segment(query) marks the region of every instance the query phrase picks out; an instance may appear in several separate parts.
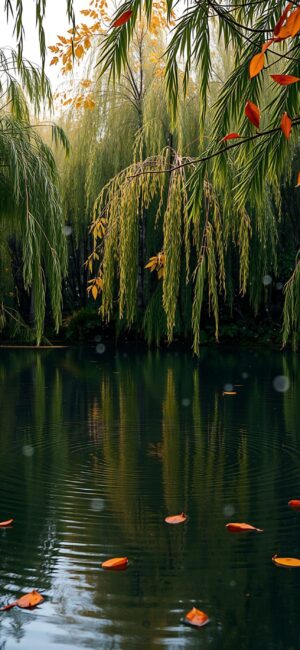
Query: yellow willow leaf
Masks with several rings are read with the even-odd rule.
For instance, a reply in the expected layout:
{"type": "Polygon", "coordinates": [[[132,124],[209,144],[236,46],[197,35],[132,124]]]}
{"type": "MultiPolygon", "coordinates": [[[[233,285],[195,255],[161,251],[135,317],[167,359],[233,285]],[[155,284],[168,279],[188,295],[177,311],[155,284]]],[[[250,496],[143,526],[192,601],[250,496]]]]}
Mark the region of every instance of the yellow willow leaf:
{"type": "Polygon", "coordinates": [[[97,298],[98,294],[98,290],[96,286],[94,285],[92,288],[92,295],[95,301],[97,298]]]}
{"type": "Polygon", "coordinates": [[[59,36],[58,34],[58,39],[62,42],[60,43],[67,44],[68,41],[67,40],[64,36],[59,36]]]}
{"type": "Polygon", "coordinates": [[[49,46],[49,50],[53,53],[55,53],[59,52],[59,47],[57,46],[49,46]]]}
{"type": "Polygon", "coordinates": [[[53,57],[50,63],[50,66],[55,65],[59,62],[59,58],[56,56],[57,57],[53,57]]]}
{"type": "Polygon", "coordinates": [[[85,38],[84,43],[85,50],[86,48],[87,50],[91,48],[91,42],[89,38],[85,38]]]}
{"type": "Polygon", "coordinates": [[[80,44],[76,47],[75,52],[75,54],[78,59],[82,58],[82,57],[84,54],[84,47],[80,44]]]}

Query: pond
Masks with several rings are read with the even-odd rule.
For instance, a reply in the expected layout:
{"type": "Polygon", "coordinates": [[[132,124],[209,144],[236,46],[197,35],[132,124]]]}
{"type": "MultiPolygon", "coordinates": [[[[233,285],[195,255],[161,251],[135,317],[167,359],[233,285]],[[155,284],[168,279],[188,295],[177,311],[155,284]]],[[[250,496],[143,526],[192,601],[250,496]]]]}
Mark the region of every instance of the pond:
{"type": "Polygon", "coordinates": [[[36,588],[46,601],[33,611],[17,609],[0,613],[0,650],[152,649],[251,650],[300,650],[300,571],[276,567],[272,561],[273,554],[300,557],[300,514],[287,508],[288,499],[300,498],[299,356],[270,351],[204,349],[198,361],[187,352],[153,352],[126,348],[115,351],[98,344],[98,349],[0,350],[0,522],[14,516],[14,526],[0,530],[0,606],[36,588]],[[199,630],[182,625],[183,616],[194,606],[208,613],[210,623],[199,630]],[[229,522],[246,522],[265,530],[262,534],[232,535],[224,526],[229,522]],[[126,572],[103,571],[101,562],[117,555],[130,558],[126,572]],[[189,520],[175,527],[164,523],[164,517],[185,511],[189,520]]]}

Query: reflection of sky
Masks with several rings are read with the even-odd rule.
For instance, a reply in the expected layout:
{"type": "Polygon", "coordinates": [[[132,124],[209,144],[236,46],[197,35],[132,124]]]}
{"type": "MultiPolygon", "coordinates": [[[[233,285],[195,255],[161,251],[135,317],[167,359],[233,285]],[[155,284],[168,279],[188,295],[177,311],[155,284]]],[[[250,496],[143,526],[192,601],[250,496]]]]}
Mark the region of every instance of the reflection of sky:
{"type": "Polygon", "coordinates": [[[299,556],[299,516],[286,508],[288,499],[300,497],[298,479],[299,458],[298,389],[294,379],[298,359],[291,355],[206,350],[198,363],[187,354],[128,353],[112,354],[107,343],[105,353],[98,356],[94,346],[87,350],[33,351],[0,352],[0,514],[15,517],[14,528],[0,532],[0,602],[11,602],[16,596],[36,588],[45,595],[45,603],[33,612],[14,610],[0,615],[0,640],[8,640],[4,650],[29,650],[165,648],[229,650],[293,647],[297,635],[299,587],[288,573],[275,568],[270,559],[275,552],[299,556]],[[181,626],[182,616],[194,605],[208,613],[211,623],[200,632],[181,626]],[[243,521],[265,529],[264,535],[254,537],[232,537],[224,527],[228,520],[243,521]],[[128,555],[130,563],[126,572],[104,572],[99,565],[105,558],[128,555]],[[163,517],[183,511],[188,514],[187,524],[167,527],[163,517]],[[290,376],[290,388],[284,393],[274,391],[274,377],[290,376]],[[237,395],[226,400],[221,393],[228,382],[235,386],[237,395]],[[284,632],[278,627],[282,618],[288,617],[289,625],[284,632]]]}

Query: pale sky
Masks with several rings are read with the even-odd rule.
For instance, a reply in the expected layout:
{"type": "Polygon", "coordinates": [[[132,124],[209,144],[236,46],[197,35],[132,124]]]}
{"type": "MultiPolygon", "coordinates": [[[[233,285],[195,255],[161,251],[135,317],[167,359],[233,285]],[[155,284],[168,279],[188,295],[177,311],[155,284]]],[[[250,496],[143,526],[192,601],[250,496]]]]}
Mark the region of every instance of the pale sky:
{"type": "MultiPolygon", "coordinates": [[[[66,12],[66,0],[48,0],[47,5],[47,15],[44,24],[46,35],[47,45],[51,45],[55,44],[57,34],[64,35],[70,26],[67,19],[66,12]]],[[[40,63],[38,37],[37,30],[35,24],[35,0],[24,0],[24,14],[25,38],[24,55],[31,61],[35,63],[40,63]]],[[[12,20],[8,25],[3,21],[3,15],[1,15],[1,22],[0,47],[15,46],[15,41],[12,34],[13,28],[12,20]]],[[[60,83],[59,74],[59,68],[55,66],[50,67],[49,64],[53,55],[49,52],[47,58],[46,72],[51,80],[54,89],[60,83]]],[[[89,4],[89,0],[74,0],[75,13],[77,22],[81,22],[82,17],[79,13],[80,9],[88,8],[89,4]]]]}

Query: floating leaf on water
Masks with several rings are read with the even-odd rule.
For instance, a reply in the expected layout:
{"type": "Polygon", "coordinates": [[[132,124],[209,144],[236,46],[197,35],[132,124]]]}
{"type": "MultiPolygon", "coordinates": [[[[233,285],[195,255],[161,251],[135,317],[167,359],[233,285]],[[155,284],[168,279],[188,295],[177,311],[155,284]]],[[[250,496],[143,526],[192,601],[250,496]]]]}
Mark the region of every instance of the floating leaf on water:
{"type": "Polygon", "coordinates": [[[181,514],[173,516],[169,516],[165,518],[165,522],[169,524],[178,524],[183,523],[187,520],[187,516],[182,512],[181,514]]]}
{"type": "Polygon", "coordinates": [[[226,523],[226,528],[231,532],[237,533],[242,532],[263,532],[263,530],[255,527],[246,523],[228,523],[227,525],[226,523]]]}
{"type": "Polygon", "coordinates": [[[300,511],[300,500],[291,500],[288,502],[288,506],[293,509],[296,510],[300,511]]]}
{"type": "Polygon", "coordinates": [[[116,570],[122,570],[126,568],[128,564],[128,558],[126,557],[120,557],[116,558],[112,558],[108,560],[103,562],[101,566],[105,569],[116,570]]]}
{"type": "Polygon", "coordinates": [[[209,622],[209,619],[206,613],[194,607],[185,615],[184,622],[185,624],[197,627],[201,627],[205,625],[209,622]]]}
{"type": "Polygon", "coordinates": [[[300,568],[300,559],[296,558],[286,557],[278,557],[277,555],[273,555],[272,560],[276,565],[287,568],[300,568]]]}
{"type": "Polygon", "coordinates": [[[13,517],[12,519],[6,520],[8,521],[0,522],[0,527],[3,528],[10,526],[14,521],[13,517]]]}
{"type": "Polygon", "coordinates": [[[223,396],[228,395],[237,395],[237,392],[235,391],[223,391],[223,396]]]}
{"type": "Polygon", "coordinates": [[[37,591],[33,590],[33,591],[21,597],[17,600],[12,603],[5,606],[0,609],[0,611],[7,611],[16,606],[20,608],[31,609],[42,603],[44,600],[43,596],[37,591]]]}

